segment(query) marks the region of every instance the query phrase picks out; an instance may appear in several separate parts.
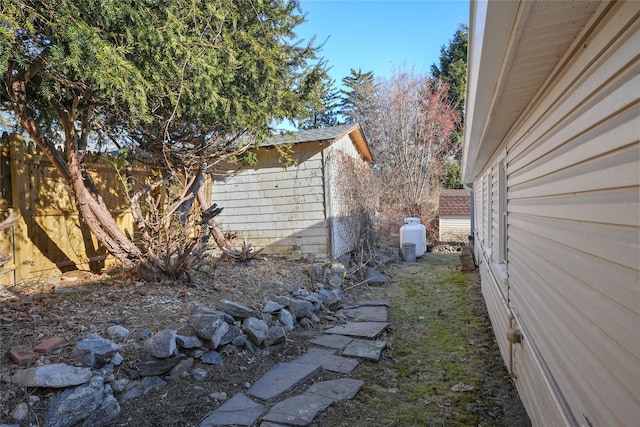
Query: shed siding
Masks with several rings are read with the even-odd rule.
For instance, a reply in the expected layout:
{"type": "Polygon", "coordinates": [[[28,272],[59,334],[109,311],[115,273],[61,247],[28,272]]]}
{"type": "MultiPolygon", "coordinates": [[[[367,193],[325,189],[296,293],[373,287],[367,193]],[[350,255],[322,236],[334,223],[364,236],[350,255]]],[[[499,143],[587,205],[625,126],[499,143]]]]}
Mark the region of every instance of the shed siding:
{"type": "Polygon", "coordinates": [[[441,215],[439,218],[439,240],[442,242],[467,242],[470,231],[471,220],[469,216],[449,216],[441,215]]]}
{"type": "Polygon", "coordinates": [[[259,164],[254,167],[242,167],[238,172],[229,164],[215,180],[213,192],[213,201],[225,209],[217,218],[223,229],[238,231],[240,239],[245,238],[256,247],[264,247],[264,253],[285,255],[297,258],[306,254],[312,253],[321,258],[329,256],[328,244],[329,240],[325,211],[323,164],[322,149],[326,146],[316,143],[299,143],[294,146],[293,158],[298,161],[298,165],[287,168],[283,167],[276,150],[260,149],[258,153],[259,164]]]}
{"type": "MultiPolygon", "coordinates": [[[[506,140],[508,257],[507,299],[518,326],[524,333],[524,342],[513,346],[513,363],[520,394],[535,424],[636,425],[640,417],[640,232],[640,125],[640,64],[638,52],[640,29],[637,3],[618,3],[597,25],[584,46],[575,46],[575,54],[547,85],[525,116],[508,135],[506,140]]],[[[493,324],[504,357],[506,342],[498,335],[503,332],[506,312],[495,300],[499,292],[495,287],[499,280],[489,266],[494,260],[482,264],[483,286],[493,324]]],[[[497,187],[492,162],[474,184],[476,203],[482,202],[486,208],[487,180],[497,187]]],[[[493,224],[494,236],[499,221],[494,209],[491,221],[476,218],[481,253],[489,248],[483,238],[489,223],[493,224]]],[[[495,192],[492,200],[497,207],[495,192]]]]}
{"type": "Polygon", "coordinates": [[[330,147],[326,149],[327,155],[327,163],[326,176],[327,182],[326,201],[330,218],[332,234],[331,239],[331,254],[332,258],[336,259],[350,252],[356,247],[359,237],[356,233],[355,227],[349,223],[349,218],[345,216],[344,209],[345,200],[340,191],[340,172],[339,157],[338,153],[341,152],[355,158],[361,158],[355,146],[350,137],[346,135],[335,141],[330,147]]]}

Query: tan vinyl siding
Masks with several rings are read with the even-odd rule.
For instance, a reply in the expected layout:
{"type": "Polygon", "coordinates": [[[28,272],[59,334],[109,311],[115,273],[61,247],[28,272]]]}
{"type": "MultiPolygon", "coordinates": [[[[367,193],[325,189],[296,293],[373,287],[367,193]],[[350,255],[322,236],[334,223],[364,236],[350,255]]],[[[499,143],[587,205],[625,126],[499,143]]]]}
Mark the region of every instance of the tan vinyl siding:
{"type": "Polygon", "coordinates": [[[569,423],[601,425],[636,425],[640,417],[640,314],[639,273],[640,178],[639,109],[640,91],[638,49],[640,38],[637,2],[619,3],[601,21],[584,45],[576,47],[575,54],[548,84],[538,101],[507,139],[509,290],[510,304],[525,335],[525,341],[514,354],[518,387],[531,415],[541,424],[555,422],[546,418],[539,388],[543,377],[558,393],[559,404],[569,409],[569,423]],[[532,414],[532,408],[540,408],[540,414],[532,414]]]}
{"type": "Polygon", "coordinates": [[[325,216],[325,203],[322,149],[327,146],[313,142],[296,144],[294,158],[299,162],[297,166],[283,167],[276,150],[259,149],[258,153],[259,163],[254,167],[243,167],[239,171],[216,178],[214,185],[213,202],[224,208],[218,220],[223,229],[237,231],[240,239],[246,238],[256,247],[265,247],[264,253],[288,255],[296,258],[311,252],[320,258],[329,256],[328,241],[328,226],[325,216]]]}

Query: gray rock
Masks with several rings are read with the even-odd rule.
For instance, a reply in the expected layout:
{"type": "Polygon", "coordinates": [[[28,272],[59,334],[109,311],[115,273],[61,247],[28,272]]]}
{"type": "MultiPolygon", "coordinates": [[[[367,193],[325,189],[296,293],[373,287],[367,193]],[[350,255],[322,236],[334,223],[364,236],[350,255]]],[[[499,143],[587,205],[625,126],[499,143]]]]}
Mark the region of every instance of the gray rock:
{"type": "Polygon", "coordinates": [[[141,376],[146,377],[155,376],[159,376],[164,374],[168,372],[187,357],[184,355],[180,355],[171,358],[167,358],[160,360],[156,360],[137,364],[138,370],[141,376]]]}
{"type": "Polygon", "coordinates": [[[281,296],[277,296],[275,299],[276,302],[286,308],[288,307],[292,299],[291,297],[281,296]]]}
{"type": "Polygon", "coordinates": [[[207,371],[201,368],[194,368],[191,373],[191,377],[196,381],[201,381],[203,380],[208,376],[207,371]]]}
{"type": "Polygon", "coordinates": [[[90,334],[87,338],[77,343],[76,346],[70,355],[71,359],[85,366],[93,368],[100,368],[109,363],[119,349],[118,345],[108,340],[103,338],[96,334],[90,334]]]}
{"type": "Polygon", "coordinates": [[[226,321],[222,321],[211,338],[211,344],[213,349],[217,349],[225,335],[228,333],[229,329],[229,325],[226,321]]]}
{"type": "Polygon", "coordinates": [[[176,338],[176,330],[166,329],[161,331],[160,331],[144,341],[143,345],[145,350],[155,357],[160,358],[167,358],[173,356],[177,349],[176,338]]]}
{"type": "Polygon", "coordinates": [[[111,362],[111,364],[114,366],[120,366],[124,360],[124,357],[118,352],[112,357],[111,362]]]}
{"type": "Polygon", "coordinates": [[[194,363],[194,358],[187,358],[180,361],[175,367],[171,369],[170,374],[169,374],[171,378],[178,378],[184,373],[189,371],[193,367],[194,363]]]}
{"type": "Polygon", "coordinates": [[[286,332],[284,328],[280,326],[272,326],[268,328],[264,342],[264,344],[268,346],[280,343],[286,341],[286,332]]]}
{"type": "Polygon", "coordinates": [[[203,420],[199,427],[209,427],[229,425],[248,426],[253,425],[264,411],[263,405],[257,403],[247,397],[240,392],[223,404],[203,420]]]}
{"type": "Polygon", "coordinates": [[[255,346],[247,336],[243,334],[239,336],[232,341],[232,345],[237,347],[241,347],[243,346],[252,354],[256,352],[255,346]]]}
{"type": "Polygon", "coordinates": [[[203,345],[202,341],[196,336],[188,336],[177,334],[176,337],[176,342],[178,346],[184,349],[188,349],[199,348],[203,345]]]}
{"type": "Polygon", "coordinates": [[[288,310],[283,308],[280,312],[279,318],[280,322],[284,325],[285,330],[289,332],[293,330],[294,328],[294,324],[295,320],[294,318],[288,310]]]}
{"type": "Polygon", "coordinates": [[[87,383],[91,379],[92,373],[90,368],[86,367],[75,367],[64,364],[53,364],[20,370],[14,374],[12,380],[14,384],[27,387],[36,387],[59,388],[69,387],[87,383]]]}
{"type": "MultiPolygon", "coordinates": [[[[102,377],[97,376],[92,378],[88,384],[65,390],[53,398],[50,403],[44,421],[44,425],[51,427],[69,427],[75,425],[91,416],[111,394],[111,387],[104,387],[104,381],[102,377]]],[[[101,426],[104,424],[97,424],[101,426]]]]}
{"type": "Polygon", "coordinates": [[[113,395],[108,395],[97,410],[91,414],[88,418],[84,420],[82,427],[96,427],[105,425],[116,419],[120,415],[121,409],[119,404],[113,395]]]}
{"type": "Polygon", "coordinates": [[[307,264],[304,269],[307,274],[308,274],[312,281],[321,281],[323,278],[323,268],[317,265],[311,264],[307,264]]]}
{"type": "Polygon", "coordinates": [[[223,299],[218,302],[217,307],[220,310],[238,319],[245,319],[249,317],[257,317],[258,313],[257,311],[241,304],[237,303],[224,299],[223,299]]]}
{"type": "Polygon", "coordinates": [[[276,302],[272,301],[268,300],[270,301],[266,301],[263,307],[262,311],[266,313],[274,313],[279,311],[284,308],[284,306],[276,302]]]}
{"type": "Polygon", "coordinates": [[[223,312],[206,307],[196,307],[190,314],[189,319],[189,323],[199,337],[206,340],[210,340],[215,334],[217,330],[223,322],[234,324],[234,318],[223,312]]]}
{"type": "Polygon", "coordinates": [[[214,351],[210,351],[203,354],[200,360],[204,363],[208,364],[217,365],[221,365],[223,364],[223,360],[219,352],[214,351]]]}
{"type": "Polygon", "coordinates": [[[365,280],[368,284],[373,285],[382,285],[388,283],[388,278],[376,270],[372,268],[368,268],[365,276],[365,280]]]}
{"type": "Polygon", "coordinates": [[[223,346],[228,344],[230,343],[239,336],[242,335],[242,330],[238,327],[234,325],[228,325],[228,329],[227,333],[223,336],[219,343],[219,346],[223,346]]]}
{"type": "Polygon", "coordinates": [[[312,321],[308,318],[301,318],[299,322],[300,324],[303,328],[308,330],[313,329],[313,325],[312,321]]]}
{"type": "Polygon", "coordinates": [[[345,280],[341,277],[336,275],[331,275],[329,279],[329,284],[332,288],[339,289],[341,288],[345,280]]]}
{"type": "Polygon", "coordinates": [[[117,393],[121,393],[131,381],[131,380],[124,378],[111,382],[111,384],[113,391],[117,393]]]}
{"type": "Polygon", "coordinates": [[[301,298],[303,299],[308,296],[310,292],[307,289],[299,287],[300,286],[295,286],[291,291],[291,295],[294,297],[301,298]]]}
{"type": "Polygon", "coordinates": [[[331,310],[335,311],[336,310],[340,307],[340,303],[342,299],[342,291],[339,289],[334,289],[329,292],[327,297],[324,302],[325,306],[331,310]]]}
{"type": "Polygon", "coordinates": [[[137,335],[138,340],[142,341],[146,339],[151,335],[150,331],[146,330],[141,330],[137,335]]]}
{"type": "Polygon", "coordinates": [[[25,402],[20,402],[15,408],[12,412],[11,415],[12,419],[16,420],[17,421],[21,421],[25,419],[27,417],[29,410],[28,404],[25,402]]]}
{"type": "Polygon", "coordinates": [[[288,309],[292,316],[299,320],[300,318],[310,317],[313,312],[313,306],[311,302],[305,300],[293,299],[290,304],[288,309]]]}
{"type": "Polygon", "coordinates": [[[107,330],[107,335],[108,335],[110,339],[124,338],[128,336],[130,332],[125,328],[119,325],[112,325],[114,326],[110,326],[107,330]]]}
{"type": "Polygon", "coordinates": [[[266,337],[268,326],[263,320],[252,317],[245,319],[242,325],[242,329],[249,339],[256,345],[261,345],[264,341],[266,337]]]}
{"type": "Polygon", "coordinates": [[[120,403],[126,403],[152,391],[159,389],[167,385],[167,382],[156,376],[149,376],[151,377],[146,377],[141,380],[130,382],[119,397],[120,403]]]}

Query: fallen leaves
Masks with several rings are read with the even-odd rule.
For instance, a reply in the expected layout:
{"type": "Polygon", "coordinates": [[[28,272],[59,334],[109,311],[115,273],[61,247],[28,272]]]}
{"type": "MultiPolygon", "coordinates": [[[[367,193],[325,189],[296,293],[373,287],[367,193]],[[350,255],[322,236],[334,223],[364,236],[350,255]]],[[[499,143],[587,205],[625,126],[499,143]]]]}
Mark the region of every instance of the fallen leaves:
{"type": "Polygon", "coordinates": [[[459,382],[451,388],[452,391],[457,392],[465,392],[473,390],[474,388],[473,386],[465,384],[463,382],[459,382]]]}

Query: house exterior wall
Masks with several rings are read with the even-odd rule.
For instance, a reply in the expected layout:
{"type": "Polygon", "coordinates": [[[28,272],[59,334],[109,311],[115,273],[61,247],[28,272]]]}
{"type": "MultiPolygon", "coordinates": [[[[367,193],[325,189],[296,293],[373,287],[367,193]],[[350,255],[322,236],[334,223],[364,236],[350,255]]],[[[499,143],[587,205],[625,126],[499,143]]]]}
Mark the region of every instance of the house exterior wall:
{"type": "Polygon", "coordinates": [[[263,253],[283,255],[297,259],[310,253],[321,259],[330,255],[328,222],[325,212],[325,183],[323,150],[329,145],[311,142],[295,144],[293,158],[298,161],[298,165],[284,168],[275,149],[258,149],[259,164],[237,170],[235,165],[225,165],[214,178],[212,202],[217,204],[224,209],[217,219],[223,229],[239,233],[239,243],[245,237],[255,248],[264,248],[263,253]]]}
{"type": "Polygon", "coordinates": [[[556,70],[526,114],[520,118],[473,181],[475,213],[475,249],[480,268],[483,292],[501,353],[514,377],[522,400],[535,425],[636,425],[640,417],[640,118],[640,62],[637,55],[640,44],[639,6],[637,2],[621,2],[595,16],[588,42],[575,47],[560,70],[556,70]],[[524,338],[521,344],[510,344],[505,337],[509,327],[521,330],[524,338]]]}
{"type": "Polygon", "coordinates": [[[442,242],[468,242],[468,237],[471,227],[471,220],[470,216],[441,216],[439,218],[439,240],[442,242]]]}

